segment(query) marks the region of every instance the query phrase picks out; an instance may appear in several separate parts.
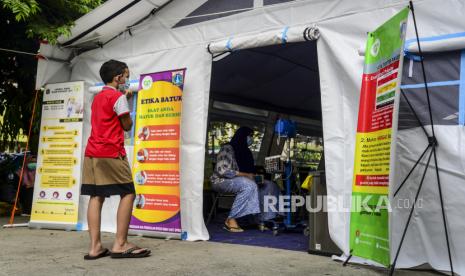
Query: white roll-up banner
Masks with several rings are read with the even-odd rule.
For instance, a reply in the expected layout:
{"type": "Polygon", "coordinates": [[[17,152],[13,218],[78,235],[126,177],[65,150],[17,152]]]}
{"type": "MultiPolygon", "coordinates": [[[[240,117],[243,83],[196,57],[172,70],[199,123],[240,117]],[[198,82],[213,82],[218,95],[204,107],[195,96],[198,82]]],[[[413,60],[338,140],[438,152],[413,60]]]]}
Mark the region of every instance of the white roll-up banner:
{"type": "Polygon", "coordinates": [[[78,228],[78,210],[80,186],[83,119],[84,81],[62,83],[46,84],[44,92],[42,106],[42,111],[36,175],[34,187],[33,205],[31,216],[30,227],[73,230],[78,228]]]}
{"type": "Polygon", "coordinates": [[[211,54],[216,54],[238,50],[251,48],[262,47],[272,45],[307,41],[316,40],[318,39],[320,34],[318,28],[315,26],[307,27],[309,26],[300,26],[296,27],[284,27],[280,29],[264,32],[263,33],[246,35],[238,37],[232,37],[225,40],[217,41],[210,43],[207,48],[211,54]]]}

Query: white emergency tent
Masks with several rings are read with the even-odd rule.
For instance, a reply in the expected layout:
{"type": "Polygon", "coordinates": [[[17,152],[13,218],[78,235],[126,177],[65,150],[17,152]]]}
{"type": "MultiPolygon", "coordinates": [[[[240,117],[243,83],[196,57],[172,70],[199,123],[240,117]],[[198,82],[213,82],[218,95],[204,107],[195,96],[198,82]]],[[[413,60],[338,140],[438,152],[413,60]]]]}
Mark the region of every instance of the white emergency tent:
{"type": "MultiPolygon", "coordinates": [[[[202,215],[203,170],[212,57],[207,48],[214,54],[248,48],[316,39],[321,95],[321,103],[328,196],[351,196],[356,128],[363,61],[357,50],[364,46],[367,34],[407,5],[408,1],[390,0],[354,0],[350,1],[334,0],[281,1],[277,0],[194,0],[154,1],[111,0],[77,21],[70,38],[60,38],[60,46],[41,45],[41,54],[49,58],[38,62],[37,89],[48,83],[82,80],[90,87],[98,86],[101,81],[97,72],[102,63],[110,58],[125,61],[131,69],[131,79],[136,81],[140,74],[187,67],[184,91],[181,146],[181,214],[183,231],[187,232],[187,240],[205,240],[209,238],[202,215]]],[[[465,275],[465,222],[461,214],[465,206],[465,127],[459,118],[450,124],[440,124],[435,128],[439,143],[438,158],[443,195],[455,272],[465,275]]],[[[434,170],[432,167],[425,181],[422,193],[424,207],[415,213],[397,264],[398,269],[427,264],[438,270],[449,271],[449,265],[434,170]]],[[[461,0],[419,0],[414,2],[420,37],[431,43],[427,51],[460,51],[464,49],[465,5],[461,0]]],[[[394,189],[407,173],[428,143],[419,127],[411,126],[399,129],[396,155],[396,176],[390,188],[394,189]]],[[[349,255],[350,212],[330,212],[328,220],[331,237],[345,254],[349,255]]],[[[409,209],[394,208],[391,218],[391,256],[395,254],[409,209]]],[[[413,199],[421,174],[424,160],[397,197],[413,199]]],[[[456,103],[458,118],[465,110],[465,68],[455,80],[459,96],[456,103]]],[[[93,88],[86,95],[87,103],[84,142],[90,131],[89,116],[93,88]]],[[[103,218],[113,218],[117,200],[106,202],[103,218]]],[[[411,16],[407,32],[407,40],[415,38],[411,16]]],[[[115,226],[108,221],[103,221],[103,230],[114,231],[115,226]]],[[[85,214],[86,203],[84,197],[81,201],[81,214],[85,214]]],[[[415,44],[408,44],[407,50],[415,53],[415,44]]],[[[463,69],[465,61],[462,54],[459,64],[463,69]]],[[[404,69],[408,70],[410,61],[406,59],[404,69]]],[[[85,224],[85,216],[79,219],[85,224]]]]}

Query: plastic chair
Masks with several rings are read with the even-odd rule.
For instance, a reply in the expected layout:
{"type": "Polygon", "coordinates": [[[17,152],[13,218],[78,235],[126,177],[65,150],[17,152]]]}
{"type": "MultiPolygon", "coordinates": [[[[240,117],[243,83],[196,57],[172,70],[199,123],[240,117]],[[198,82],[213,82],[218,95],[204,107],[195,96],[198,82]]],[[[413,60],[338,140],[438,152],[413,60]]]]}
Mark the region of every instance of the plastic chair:
{"type": "Polygon", "coordinates": [[[235,197],[235,194],[229,193],[222,193],[214,191],[213,190],[212,196],[213,194],[213,201],[212,206],[210,210],[207,218],[206,225],[208,225],[213,217],[213,214],[214,212],[216,217],[216,212],[218,207],[218,203],[220,198],[226,198],[235,197]]]}

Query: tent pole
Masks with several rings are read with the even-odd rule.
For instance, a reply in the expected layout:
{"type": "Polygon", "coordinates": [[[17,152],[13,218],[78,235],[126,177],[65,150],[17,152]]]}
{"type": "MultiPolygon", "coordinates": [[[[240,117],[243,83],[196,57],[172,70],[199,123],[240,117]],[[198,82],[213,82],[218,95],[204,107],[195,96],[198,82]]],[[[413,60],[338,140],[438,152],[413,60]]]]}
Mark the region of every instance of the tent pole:
{"type": "Polygon", "coordinates": [[[66,47],[71,45],[91,32],[110,21],[114,18],[121,14],[142,0],[134,0],[114,13],[109,16],[90,28],[81,33],[75,37],[61,44],[61,46],[66,47]]]}
{"type": "Polygon", "coordinates": [[[433,154],[433,149],[432,149],[429,155],[422,177],[417,191],[415,197],[413,205],[411,209],[405,226],[403,232],[396,254],[395,258],[392,264],[391,263],[390,271],[389,275],[393,276],[398,257],[406,235],[407,230],[411,220],[418,198],[419,195],[423,185],[426,174],[427,171],[433,154]]]}
{"type": "Polygon", "coordinates": [[[35,90],[35,94],[30,121],[29,129],[26,143],[26,147],[24,151],[24,155],[19,178],[18,183],[15,200],[14,203],[13,208],[11,212],[9,223],[9,225],[13,225],[14,221],[15,213],[17,207],[18,199],[19,201],[20,190],[23,178],[24,172],[25,163],[26,163],[27,154],[29,147],[30,138],[31,136],[35,113],[38,99],[39,93],[40,90],[35,90]]]}
{"type": "Polygon", "coordinates": [[[151,12],[147,15],[139,20],[135,23],[127,27],[126,29],[102,44],[102,47],[106,45],[115,39],[126,31],[128,31],[131,36],[132,36],[131,29],[132,28],[140,24],[149,18],[154,15],[163,8],[172,2],[174,0],[170,0],[165,3],[151,10],[151,12]]]}

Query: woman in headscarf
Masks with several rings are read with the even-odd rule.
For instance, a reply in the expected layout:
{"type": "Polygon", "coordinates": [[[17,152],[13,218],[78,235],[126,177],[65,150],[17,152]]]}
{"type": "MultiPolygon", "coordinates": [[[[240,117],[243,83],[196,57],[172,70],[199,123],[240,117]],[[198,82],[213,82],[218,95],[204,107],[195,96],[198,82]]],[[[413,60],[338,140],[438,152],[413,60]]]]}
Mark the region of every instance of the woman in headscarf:
{"type": "Polygon", "coordinates": [[[225,193],[234,193],[236,196],[229,215],[224,224],[224,228],[231,232],[244,232],[235,219],[248,215],[259,214],[259,219],[261,222],[272,219],[276,216],[276,213],[270,212],[263,212],[263,203],[265,195],[279,195],[279,189],[276,184],[269,181],[265,181],[259,187],[255,181],[255,168],[253,156],[249,147],[253,142],[252,134],[253,130],[247,127],[240,127],[235,133],[230,142],[222,146],[220,151],[217,156],[217,160],[213,174],[211,178],[212,186],[215,191],[225,193]]]}

